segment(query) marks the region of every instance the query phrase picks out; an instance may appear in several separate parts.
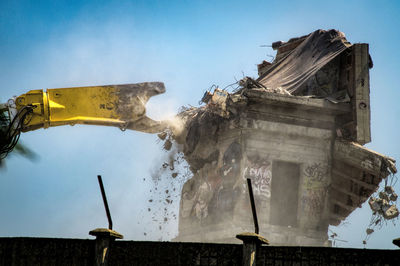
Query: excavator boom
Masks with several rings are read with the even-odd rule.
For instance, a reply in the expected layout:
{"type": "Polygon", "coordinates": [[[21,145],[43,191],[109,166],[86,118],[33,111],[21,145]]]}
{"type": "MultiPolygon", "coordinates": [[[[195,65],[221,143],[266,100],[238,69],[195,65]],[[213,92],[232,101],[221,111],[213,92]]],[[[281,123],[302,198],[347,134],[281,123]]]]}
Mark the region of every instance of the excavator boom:
{"type": "Polygon", "coordinates": [[[82,87],[64,88],[41,90],[33,90],[9,100],[7,104],[0,104],[0,160],[6,157],[8,153],[12,151],[18,141],[20,133],[38,129],[56,126],[82,124],[112,126],[118,127],[122,130],[129,129],[149,133],[159,133],[167,128],[165,122],[154,121],[146,116],[146,104],[150,97],[160,94],[165,92],[164,84],[160,82],[146,82],[136,84],[114,85],[82,87]]]}
{"type": "Polygon", "coordinates": [[[63,125],[86,124],[94,125],[115,126],[123,129],[129,129],[152,133],[156,133],[163,130],[163,126],[161,122],[155,121],[149,118],[145,114],[146,110],[145,106],[150,97],[165,92],[164,84],[160,82],[150,82],[134,84],[80,87],[51,89],[43,90],[32,90],[15,98],[15,107],[17,112],[28,106],[32,106],[32,112],[26,116],[22,124],[21,132],[25,132],[37,129],[63,125]]]}

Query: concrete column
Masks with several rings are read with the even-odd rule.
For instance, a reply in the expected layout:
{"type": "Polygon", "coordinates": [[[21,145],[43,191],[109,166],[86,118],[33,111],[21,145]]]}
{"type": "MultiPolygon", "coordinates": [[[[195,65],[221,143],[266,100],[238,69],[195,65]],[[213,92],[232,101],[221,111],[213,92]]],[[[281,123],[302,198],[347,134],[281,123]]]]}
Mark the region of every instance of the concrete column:
{"type": "Polygon", "coordinates": [[[89,232],[89,234],[96,237],[95,244],[95,265],[98,266],[107,266],[108,264],[109,255],[110,251],[110,248],[115,239],[123,239],[123,235],[122,235],[117,232],[116,231],[104,228],[98,228],[89,232]]]}
{"type": "Polygon", "coordinates": [[[255,233],[254,233],[247,232],[236,235],[236,239],[237,238],[243,241],[243,254],[242,265],[245,266],[255,266],[256,264],[256,257],[258,248],[263,244],[269,245],[269,241],[263,237],[255,233]]]}

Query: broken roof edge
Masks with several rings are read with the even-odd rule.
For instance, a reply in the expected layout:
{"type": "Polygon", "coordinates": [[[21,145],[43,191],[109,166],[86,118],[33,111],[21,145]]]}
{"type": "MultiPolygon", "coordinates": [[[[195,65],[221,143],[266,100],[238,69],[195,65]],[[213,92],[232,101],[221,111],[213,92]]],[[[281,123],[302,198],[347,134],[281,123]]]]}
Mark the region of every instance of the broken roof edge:
{"type": "Polygon", "coordinates": [[[312,109],[315,108],[316,110],[336,114],[343,114],[351,112],[351,107],[350,103],[346,102],[342,102],[334,103],[328,99],[324,98],[322,99],[318,98],[314,98],[311,96],[301,96],[282,94],[274,92],[270,92],[264,89],[253,88],[251,89],[244,89],[242,93],[245,96],[249,99],[256,101],[263,101],[271,103],[278,104],[301,106],[307,107],[312,109]]]}
{"type": "MultiPolygon", "coordinates": [[[[357,207],[361,208],[364,203],[368,201],[374,215],[380,212],[376,212],[374,202],[378,202],[377,198],[381,198],[382,191],[377,194],[382,180],[388,181],[390,175],[397,172],[394,159],[369,149],[357,143],[336,138],[333,149],[333,163],[330,187],[330,197],[331,205],[329,213],[329,224],[337,226],[349,216],[357,207]]],[[[397,217],[398,211],[395,204],[386,204],[387,209],[382,209],[381,215],[386,219],[391,219],[397,217]]],[[[398,196],[395,195],[394,203],[398,196]]]]}
{"type": "Polygon", "coordinates": [[[376,174],[380,174],[382,178],[386,178],[390,173],[394,174],[398,172],[395,164],[396,160],[390,157],[369,149],[355,142],[348,141],[341,139],[336,139],[334,146],[334,159],[343,159],[350,164],[355,167],[357,167],[361,170],[372,173],[376,174]]]}

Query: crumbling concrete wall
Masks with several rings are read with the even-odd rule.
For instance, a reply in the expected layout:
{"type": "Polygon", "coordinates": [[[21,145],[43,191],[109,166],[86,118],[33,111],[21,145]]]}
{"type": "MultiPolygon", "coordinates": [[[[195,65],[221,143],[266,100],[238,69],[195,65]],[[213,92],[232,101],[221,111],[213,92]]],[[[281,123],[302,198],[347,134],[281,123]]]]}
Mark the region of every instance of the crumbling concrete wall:
{"type": "MultiPolygon", "coordinates": [[[[271,107],[253,103],[233,119],[218,119],[218,123],[203,126],[199,122],[196,134],[189,132],[187,138],[197,135],[198,142],[187,146],[186,157],[190,165],[196,165],[194,176],[184,186],[182,191],[178,240],[186,241],[235,242],[233,236],[242,231],[253,231],[253,224],[245,178],[252,178],[261,232],[273,243],[289,245],[323,245],[327,238],[326,232],[328,227],[327,192],[330,181],[330,173],[329,169],[332,143],[332,130],[269,121],[271,115],[285,113],[279,106],[271,107]],[[297,213],[293,225],[279,226],[286,218],[284,210],[272,213],[271,208],[282,208],[270,203],[274,193],[272,187],[274,180],[273,167],[278,162],[287,162],[298,166],[297,186],[293,191],[283,189],[284,197],[291,193],[295,198],[293,210],[297,213]]],[[[286,112],[286,116],[291,116],[286,112]]]]}

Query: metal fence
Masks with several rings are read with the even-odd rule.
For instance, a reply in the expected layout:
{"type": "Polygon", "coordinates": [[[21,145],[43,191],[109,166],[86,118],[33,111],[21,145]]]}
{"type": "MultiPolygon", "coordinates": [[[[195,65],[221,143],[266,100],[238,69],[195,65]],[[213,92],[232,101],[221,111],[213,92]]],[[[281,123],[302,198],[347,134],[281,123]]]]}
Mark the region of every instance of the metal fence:
{"type": "MultiPolygon", "coordinates": [[[[184,243],[163,242],[116,241],[110,246],[110,254],[109,265],[166,265],[242,265],[243,246],[239,244],[184,243]]],[[[42,238],[0,238],[0,265],[10,266],[27,265],[94,265],[95,240],[42,238]]],[[[257,252],[257,265],[400,265],[400,250],[383,250],[311,247],[291,247],[261,246],[257,252]]]]}

